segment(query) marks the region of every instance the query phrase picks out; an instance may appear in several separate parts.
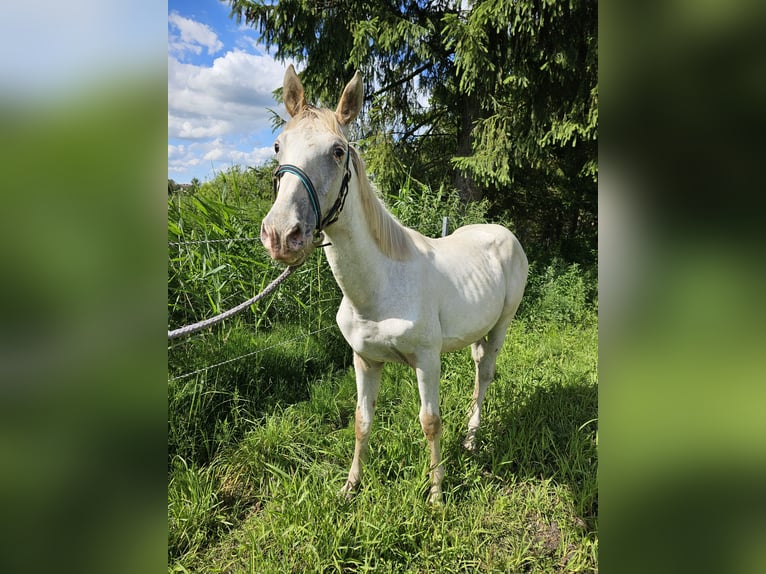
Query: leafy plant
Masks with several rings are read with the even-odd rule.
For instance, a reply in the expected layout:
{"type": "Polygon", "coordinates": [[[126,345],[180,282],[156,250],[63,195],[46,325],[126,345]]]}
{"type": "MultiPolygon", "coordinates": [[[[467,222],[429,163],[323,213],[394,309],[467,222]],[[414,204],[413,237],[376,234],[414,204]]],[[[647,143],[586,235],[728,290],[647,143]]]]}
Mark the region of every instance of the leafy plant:
{"type": "Polygon", "coordinates": [[[529,318],[539,324],[554,323],[558,325],[569,324],[580,324],[586,321],[593,321],[596,317],[597,306],[595,277],[593,272],[584,272],[577,263],[567,264],[559,260],[555,260],[538,272],[536,265],[532,265],[520,315],[529,318]]]}
{"type": "Polygon", "coordinates": [[[463,225],[486,222],[490,204],[485,200],[466,204],[455,189],[450,189],[443,186],[434,192],[430,187],[409,176],[397,194],[389,197],[389,208],[403,224],[416,230],[429,237],[440,237],[442,232],[443,218],[448,217],[448,233],[463,225]]]}

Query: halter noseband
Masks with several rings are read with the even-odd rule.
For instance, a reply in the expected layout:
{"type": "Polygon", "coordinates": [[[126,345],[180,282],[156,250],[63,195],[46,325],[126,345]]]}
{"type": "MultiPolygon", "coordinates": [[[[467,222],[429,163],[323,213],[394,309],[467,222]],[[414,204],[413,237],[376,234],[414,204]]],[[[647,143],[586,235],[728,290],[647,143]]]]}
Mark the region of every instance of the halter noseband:
{"type": "Polygon", "coordinates": [[[349,169],[349,162],[351,147],[349,143],[348,145],[345,166],[345,172],[338,197],[324,219],[322,219],[321,209],[318,196],[315,188],[310,178],[303,170],[296,166],[291,164],[284,164],[278,165],[273,174],[273,189],[275,199],[278,192],[280,179],[283,174],[288,173],[292,174],[298,177],[308,194],[315,216],[317,224],[313,234],[316,236],[326,227],[336,222],[343,208],[348,190],[351,173],[349,169]]]}

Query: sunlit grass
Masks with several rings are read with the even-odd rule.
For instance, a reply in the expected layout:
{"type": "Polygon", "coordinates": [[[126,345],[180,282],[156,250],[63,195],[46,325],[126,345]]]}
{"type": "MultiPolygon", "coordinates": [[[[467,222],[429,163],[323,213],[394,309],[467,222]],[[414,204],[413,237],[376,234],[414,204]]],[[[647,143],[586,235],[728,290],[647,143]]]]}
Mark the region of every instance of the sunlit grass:
{"type": "MultiPolygon", "coordinates": [[[[351,369],[310,372],[294,370],[292,384],[282,381],[284,393],[263,395],[261,404],[251,404],[238,420],[227,418],[239,427],[236,440],[212,437],[222,442],[208,463],[191,469],[181,464],[171,469],[171,480],[183,481],[184,490],[174,483],[168,495],[174,518],[170,528],[178,540],[187,541],[171,559],[171,565],[182,565],[192,571],[218,572],[337,571],[562,571],[594,571],[597,542],[596,435],[597,421],[596,324],[545,327],[521,320],[512,330],[498,364],[498,375],[487,396],[477,455],[471,456],[461,448],[474,369],[467,352],[445,356],[441,401],[444,420],[443,447],[447,471],[444,509],[432,509],[426,504],[428,452],[417,417],[419,405],[414,373],[403,367],[390,365],[385,371],[362,488],[350,504],[336,495],[345,478],[353,449],[354,378],[351,369]],[[176,517],[182,512],[189,514],[184,522],[176,517]]],[[[275,375],[283,364],[297,362],[297,357],[276,349],[270,367],[275,375]]],[[[305,352],[309,356],[318,346],[311,344],[305,352]]]]}

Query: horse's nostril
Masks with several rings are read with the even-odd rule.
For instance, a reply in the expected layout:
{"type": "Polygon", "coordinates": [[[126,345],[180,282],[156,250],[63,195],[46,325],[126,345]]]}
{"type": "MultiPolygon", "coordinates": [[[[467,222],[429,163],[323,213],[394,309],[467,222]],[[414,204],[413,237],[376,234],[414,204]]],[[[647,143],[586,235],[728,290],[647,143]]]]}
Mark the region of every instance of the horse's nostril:
{"type": "Polygon", "coordinates": [[[273,230],[268,226],[267,226],[265,222],[262,222],[260,231],[260,235],[262,242],[266,242],[270,240],[270,239],[273,234],[273,230]]]}
{"type": "Polygon", "coordinates": [[[305,241],[305,234],[301,225],[297,224],[287,233],[286,238],[286,243],[289,249],[294,250],[298,250],[304,247],[305,241]]]}

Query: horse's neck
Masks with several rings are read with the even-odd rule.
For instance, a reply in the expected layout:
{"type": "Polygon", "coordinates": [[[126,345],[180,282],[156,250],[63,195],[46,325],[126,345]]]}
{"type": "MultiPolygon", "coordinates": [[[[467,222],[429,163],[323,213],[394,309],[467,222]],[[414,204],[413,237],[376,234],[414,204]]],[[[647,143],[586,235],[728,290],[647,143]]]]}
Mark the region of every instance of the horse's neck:
{"type": "Polygon", "coordinates": [[[391,260],[384,256],[378,247],[368,225],[361,203],[356,178],[352,178],[352,186],[349,190],[345,206],[337,222],[326,229],[325,234],[330,244],[325,251],[329,263],[336,280],[344,295],[358,309],[363,310],[373,303],[371,296],[383,286],[390,271],[391,260]]]}

